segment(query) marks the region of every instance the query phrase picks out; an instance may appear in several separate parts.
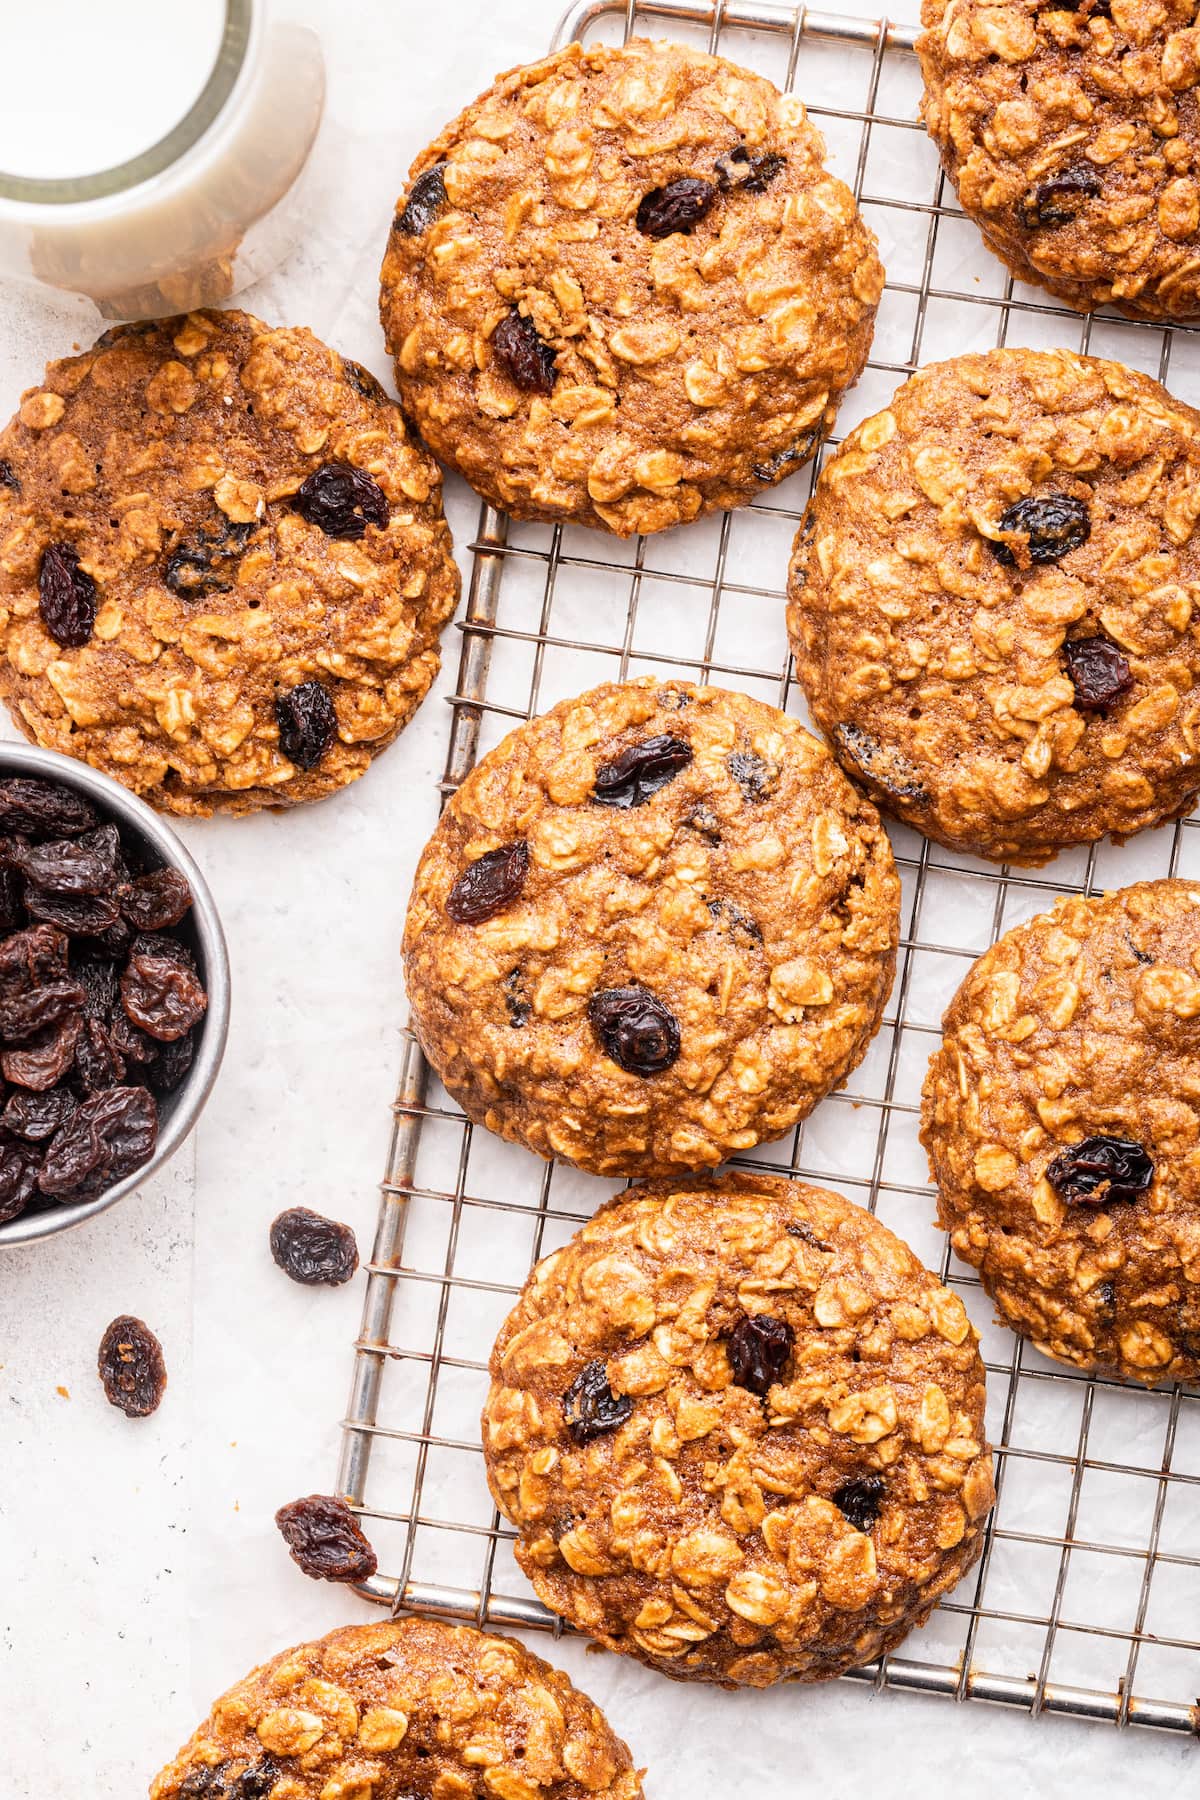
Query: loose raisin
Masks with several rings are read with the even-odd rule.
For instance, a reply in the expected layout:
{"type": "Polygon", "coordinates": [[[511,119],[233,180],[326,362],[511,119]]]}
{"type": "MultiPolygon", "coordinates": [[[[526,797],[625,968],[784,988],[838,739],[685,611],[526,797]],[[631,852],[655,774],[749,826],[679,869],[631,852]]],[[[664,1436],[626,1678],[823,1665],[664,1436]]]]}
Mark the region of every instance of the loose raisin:
{"type": "Polygon", "coordinates": [[[633,1408],[632,1396],[626,1394],[617,1396],[612,1393],[607,1377],[606,1365],[603,1359],[595,1359],[584,1366],[563,1396],[563,1412],[567,1430],[574,1441],[580,1444],[617,1429],[630,1418],[633,1408]]]}
{"type": "Polygon", "coordinates": [[[1086,163],[1071,166],[1029,191],[1022,200],[1018,209],[1021,226],[1028,231],[1056,228],[1073,222],[1086,201],[1101,196],[1103,184],[1095,169],[1086,163]]]}
{"type": "Polygon", "coordinates": [[[275,699],[275,711],[279,734],[279,746],[283,755],[301,770],[307,771],[317,766],[333,743],[337,732],[337,717],[333,699],[320,681],[309,680],[275,699]]]}
{"type": "Polygon", "coordinates": [[[670,783],[680,771],[693,761],[693,749],[686,740],[666,735],[657,735],[629,747],[597,771],[592,796],[594,803],[618,809],[627,809],[644,804],[657,792],[670,783]]]}
{"type": "Polygon", "coordinates": [[[472,925],[484,922],[506,910],[521,895],[528,873],[530,861],[527,843],[522,840],[501,846],[484,854],[469,864],[450,889],[445,905],[447,916],[455,923],[472,925]]]}
{"type": "Polygon", "coordinates": [[[675,1062],[680,1052],[680,1034],[678,1021],[664,1002],[643,987],[635,986],[597,991],[588,1003],[588,1015],[599,1042],[606,1055],[629,1073],[647,1077],[663,1072],[675,1062]]]}
{"type": "Polygon", "coordinates": [[[527,392],[552,393],[556,378],[556,351],[541,339],[532,321],[513,308],[500,321],[493,331],[490,342],[498,362],[516,386],[527,392]]]}
{"type": "Polygon", "coordinates": [[[992,555],[1005,567],[1018,566],[1022,548],[1032,564],[1041,565],[1055,563],[1088,541],[1091,528],[1089,511],[1084,501],[1060,493],[1040,497],[1028,496],[1009,506],[999,517],[998,527],[1003,532],[1025,537],[1028,545],[1015,547],[1004,541],[985,540],[992,555]]]}
{"type": "Polygon", "coordinates": [[[40,834],[51,836],[77,836],[93,829],[102,822],[93,806],[71,788],[32,777],[13,776],[0,780],[0,830],[11,833],[40,834]]]}
{"type": "Polygon", "coordinates": [[[857,1531],[865,1534],[871,1531],[878,1520],[886,1488],[885,1478],[880,1475],[872,1474],[850,1480],[841,1485],[832,1496],[833,1502],[857,1531]]]}
{"type": "Polygon", "coordinates": [[[50,544],[43,553],[39,573],[39,613],[49,634],[63,648],[78,648],[87,644],[91,637],[96,616],[96,585],[92,577],[80,567],[78,552],[72,544],[50,544]]]}
{"type": "Polygon", "coordinates": [[[282,1506],[275,1514],[275,1521],[287,1544],[292,1558],[304,1573],[315,1579],[351,1582],[364,1580],[375,1574],[377,1567],[376,1555],[352,1511],[340,1497],[311,1495],[282,1506]]]}
{"type": "Polygon", "coordinates": [[[354,1232],[349,1227],[303,1207],[295,1207],[280,1213],[270,1226],[269,1241],[273,1260],[293,1281],[308,1285],[339,1285],[351,1279],[357,1270],[359,1258],[354,1232]]]}
{"type": "Polygon", "coordinates": [[[122,887],[119,894],[119,912],[138,932],[154,932],[179,923],[191,907],[192,897],[189,883],[177,870],[167,866],[142,875],[122,887]]]}
{"type": "Polygon", "coordinates": [[[1063,645],[1067,671],[1075,692],[1075,702],[1081,709],[1105,713],[1134,686],[1134,678],[1127,659],[1117,646],[1104,637],[1098,636],[1069,640],[1063,645]]]}
{"type": "Polygon", "coordinates": [[[1052,1187],[1067,1202],[1099,1205],[1109,1202],[1133,1201],[1150,1189],[1156,1165],[1138,1141],[1100,1134],[1060,1151],[1047,1166],[1045,1174],[1052,1187]]]}
{"type": "Polygon", "coordinates": [[[112,1321],[102,1337],[98,1358],[98,1371],[108,1402],[130,1418],[150,1416],[160,1404],[167,1384],[166,1369],[160,1342],[144,1321],[129,1315],[122,1315],[112,1321]]]}
{"type": "Polygon", "coordinates": [[[652,189],[643,196],[636,211],[636,225],[641,234],[659,241],[676,233],[687,235],[705,218],[717,200],[719,190],[712,183],[695,177],[681,177],[663,186],[652,189]]]}
{"type": "Polygon", "coordinates": [[[309,523],[319,528],[328,537],[339,540],[355,540],[363,537],[368,524],[384,529],[390,520],[390,508],[383,490],[368,472],[347,463],[336,462],[322,466],[304,479],[293,498],[292,507],[309,523]]]}
{"type": "Polygon", "coordinates": [[[739,144],[715,161],[714,170],[719,188],[724,192],[736,189],[743,192],[762,193],[786,165],[786,159],[783,155],[772,152],[752,154],[745,144],[739,144]]]}
{"type": "Polygon", "coordinates": [[[726,1346],[734,1383],[759,1396],[763,1396],[784,1376],[793,1344],[793,1331],[785,1320],[765,1313],[744,1315],[733,1329],[726,1346]]]}
{"type": "Polygon", "coordinates": [[[780,774],[779,764],[751,752],[732,752],[726,760],[726,765],[745,798],[752,802],[758,802],[769,796],[778,786],[780,774]]]}
{"type": "Polygon", "coordinates": [[[446,163],[440,161],[424,171],[413,183],[404,206],[395,219],[395,228],[402,236],[422,236],[448,202],[444,178],[446,163]]]}
{"type": "Polygon", "coordinates": [[[857,724],[841,723],[835,727],[833,735],[836,748],[842,761],[851,764],[851,772],[855,774],[882,799],[925,806],[930,794],[918,777],[914,766],[896,749],[884,745],[857,724]]]}
{"type": "Polygon", "coordinates": [[[208,998],[189,957],[178,954],[184,948],[172,939],[147,935],[135,939],[120,985],[121,1003],[131,1023],[161,1042],[170,1041],[182,1036],[204,1016],[208,998]]]}

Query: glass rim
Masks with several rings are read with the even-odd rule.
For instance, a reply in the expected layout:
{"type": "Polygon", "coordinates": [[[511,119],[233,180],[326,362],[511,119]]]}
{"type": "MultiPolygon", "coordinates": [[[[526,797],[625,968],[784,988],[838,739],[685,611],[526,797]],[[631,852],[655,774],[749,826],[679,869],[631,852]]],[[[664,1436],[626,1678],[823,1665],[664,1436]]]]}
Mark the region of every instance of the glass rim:
{"type": "Polygon", "coordinates": [[[80,175],[46,178],[15,175],[0,169],[0,200],[47,205],[66,205],[111,197],[128,191],[170,168],[197,144],[227,104],[245,64],[253,20],[254,0],[225,0],[225,17],[220,44],[206,83],[186,113],[162,137],[132,158],[98,171],[80,175]]]}

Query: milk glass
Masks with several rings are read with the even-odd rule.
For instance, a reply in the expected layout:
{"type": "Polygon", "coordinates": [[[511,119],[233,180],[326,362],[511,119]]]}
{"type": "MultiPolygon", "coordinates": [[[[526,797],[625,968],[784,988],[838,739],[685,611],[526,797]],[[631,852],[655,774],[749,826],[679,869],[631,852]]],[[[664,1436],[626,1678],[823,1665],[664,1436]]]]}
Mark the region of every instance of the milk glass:
{"type": "Polygon", "coordinates": [[[89,296],[106,318],[137,319],[222,302],[269,271],[300,240],[309,221],[302,175],[321,120],[326,85],[319,39],[291,16],[288,0],[0,0],[5,91],[0,110],[0,278],[89,296]]]}

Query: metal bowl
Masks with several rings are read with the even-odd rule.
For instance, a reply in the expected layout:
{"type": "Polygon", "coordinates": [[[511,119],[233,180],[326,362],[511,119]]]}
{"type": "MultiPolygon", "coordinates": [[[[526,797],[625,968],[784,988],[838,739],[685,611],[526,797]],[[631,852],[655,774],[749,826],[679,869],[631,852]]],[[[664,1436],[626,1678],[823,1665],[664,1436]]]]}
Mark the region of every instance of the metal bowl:
{"type": "Polygon", "coordinates": [[[0,742],[0,775],[37,776],[75,789],[149,852],[148,861],[171,865],[189,881],[194,905],[178,930],[193,952],[208,995],[208,1009],[198,1029],[195,1056],[186,1078],[174,1092],[159,1098],[159,1136],[151,1159],[97,1197],[22,1214],[0,1226],[0,1249],[33,1242],[80,1224],[119,1202],[163,1167],[193,1129],[213,1085],[223,1056],[228,1031],[230,976],[226,942],[210,889],[197,865],[172,828],[143,801],[109,777],[65,755],[24,744],[0,742]]]}

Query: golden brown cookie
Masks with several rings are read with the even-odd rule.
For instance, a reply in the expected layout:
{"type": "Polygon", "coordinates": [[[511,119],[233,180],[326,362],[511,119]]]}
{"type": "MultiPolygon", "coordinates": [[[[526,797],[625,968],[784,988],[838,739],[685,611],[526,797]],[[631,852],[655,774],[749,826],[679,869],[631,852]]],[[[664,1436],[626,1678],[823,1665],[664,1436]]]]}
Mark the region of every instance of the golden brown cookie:
{"type": "Polygon", "coordinates": [[[320,799],[358,777],[410,718],[438,670],[438,634],[456,604],[458,583],[435,463],[409,438],[399,411],[371,376],[301,329],[272,329],[242,311],[197,313],[108,331],[88,353],[52,363],[0,437],[0,694],[25,735],[109,773],[165,811],[181,814],[238,813],[320,799]]]}
{"type": "Polygon", "coordinates": [[[539,1263],[496,1342],[482,1427],[492,1497],[518,1530],[517,1559],[544,1603],[587,1633],[673,1677],[749,1685],[826,1679],[893,1649],[976,1560],[993,1494],[991,1457],[984,1442],[984,1368],[964,1307],[874,1216],[836,1194],[777,1177],[741,1174],[634,1186],[608,1203],[566,1246],[539,1263]]]}
{"type": "Polygon", "coordinates": [[[553,1154],[600,1173],[647,1174],[657,1169],[706,1167],[789,1129],[860,1062],[890,992],[898,933],[899,886],[890,847],[875,809],[852,789],[826,751],[793,719],[740,693],[648,679],[597,688],[516,729],[470,774],[447,808],[418,865],[405,933],[406,974],[414,1024],[430,1062],[470,1117],[548,1157],[553,1154]]]}
{"type": "Polygon", "coordinates": [[[455,1800],[476,1795],[496,1800],[639,1800],[643,1790],[625,1744],[615,1736],[600,1711],[564,1675],[514,1641],[421,1616],[344,1629],[282,1653],[257,1669],[216,1702],[207,1721],[150,1786],[150,1800],[455,1800]]]}
{"type": "Polygon", "coordinates": [[[924,1090],[922,1137],[939,1191],[938,1214],[956,1252],[976,1268],[1003,1321],[1051,1357],[1147,1382],[1195,1379],[1200,1367],[1200,886],[1180,879],[1145,882],[1096,898],[1070,898],[1008,933],[974,965],[945,1014],[943,1043],[931,1060],[924,1090]]]}
{"type": "Polygon", "coordinates": [[[797,670],[815,718],[845,769],[884,807],[950,849],[1023,864],[1040,864],[1061,848],[1154,826],[1190,808],[1200,787],[1200,538],[1200,416],[1147,377],[1117,364],[1061,351],[1002,349],[927,366],[897,390],[889,408],[860,424],[826,466],[793,550],[787,619],[797,670]]]}
{"type": "Polygon", "coordinates": [[[1200,37],[1191,0],[1063,0],[1052,6],[1033,0],[922,0],[923,33],[916,45],[926,83],[921,112],[964,209],[979,225],[989,246],[1021,281],[1039,284],[1081,311],[1111,303],[1132,317],[1190,320],[1200,314],[1200,116],[1196,94],[1200,65],[1200,37]]]}
{"type": "Polygon", "coordinates": [[[678,44],[634,39],[621,48],[568,46],[539,63],[504,74],[417,158],[395,216],[382,272],[381,314],[404,406],[435,453],[494,504],[521,518],[568,520],[625,534],[662,530],[712,509],[743,504],[805,463],[832,422],[840,395],[858,377],[867,355],[884,273],[849,189],[823,168],[824,145],[798,101],[749,71],[678,44]]]}

